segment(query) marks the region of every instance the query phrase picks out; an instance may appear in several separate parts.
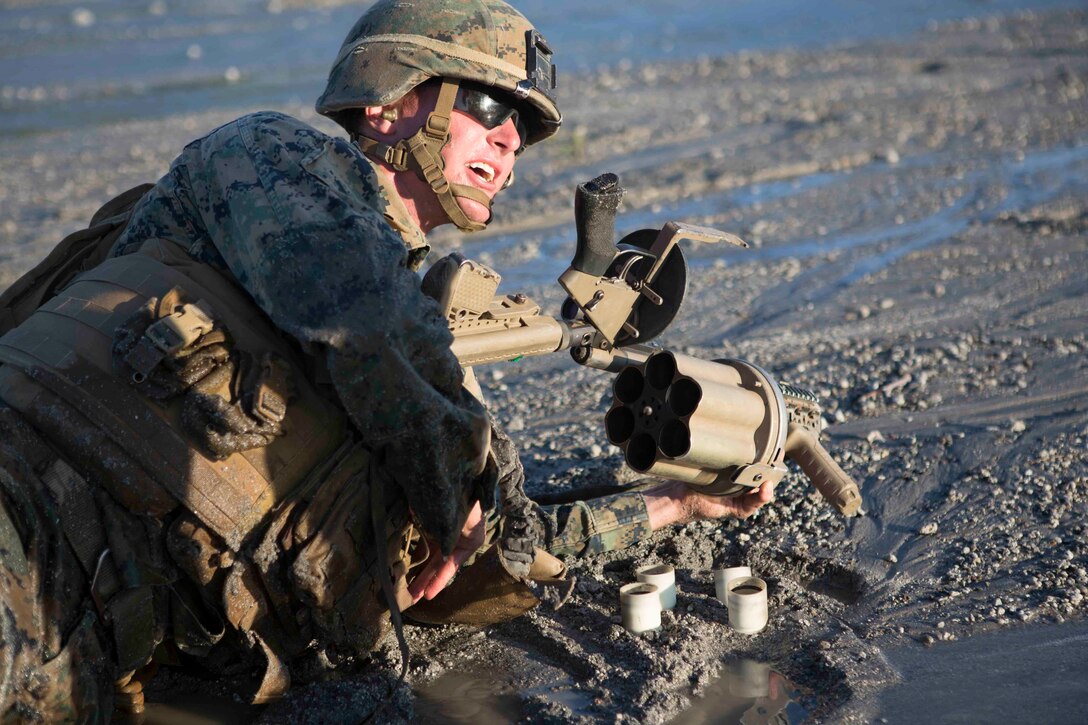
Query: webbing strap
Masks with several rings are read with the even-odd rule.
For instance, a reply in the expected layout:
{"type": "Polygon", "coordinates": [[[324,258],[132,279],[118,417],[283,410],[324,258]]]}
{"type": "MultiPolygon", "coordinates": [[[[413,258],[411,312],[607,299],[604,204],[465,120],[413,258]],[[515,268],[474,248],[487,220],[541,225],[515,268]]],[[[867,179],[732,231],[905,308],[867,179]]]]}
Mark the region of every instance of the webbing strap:
{"type": "Polygon", "coordinates": [[[393,587],[391,572],[385,547],[387,518],[384,500],[384,490],[385,480],[376,464],[379,455],[371,455],[369,462],[370,510],[378,579],[380,581],[401,654],[401,669],[397,682],[391,687],[377,707],[367,718],[365,722],[372,722],[387,706],[407,675],[410,655],[410,650],[403,632],[403,619],[393,587]]]}
{"type": "Polygon", "coordinates": [[[400,142],[395,146],[383,143],[369,137],[357,133],[354,139],[357,145],[364,154],[377,158],[399,172],[408,170],[408,151],[400,142]]]}
{"type": "Polygon", "coordinates": [[[443,78],[434,110],[430,113],[424,125],[411,138],[399,140],[395,145],[386,144],[361,134],[356,134],[355,142],[363,153],[379,159],[398,171],[412,170],[429,185],[450,221],[463,231],[470,232],[483,230],[490,221],[491,199],[481,190],[463,184],[453,184],[445,177],[445,165],[441,153],[449,138],[451,119],[459,87],[459,81],[443,78]],[[458,203],[457,197],[467,198],[483,205],[490,212],[487,222],[477,222],[469,219],[458,203]]]}
{"type": "Polygon", "coordinates": [[[102,555],[108,547],[101,523],[101,518],[89,484],[63,459],[57,458],[41,475],[42,482],[51,493],[58,506],[62,529],[85,573],[89,579],[97,579],[100,583],[99,591],[105,592],[107,598],[121,587],[113,567],[102,568],[102,555]]]}

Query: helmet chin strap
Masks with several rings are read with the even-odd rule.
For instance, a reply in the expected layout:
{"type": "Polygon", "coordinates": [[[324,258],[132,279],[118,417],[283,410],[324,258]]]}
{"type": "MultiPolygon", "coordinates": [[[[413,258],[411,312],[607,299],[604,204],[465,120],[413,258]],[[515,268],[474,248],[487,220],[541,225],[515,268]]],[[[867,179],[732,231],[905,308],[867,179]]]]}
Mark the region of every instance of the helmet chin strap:
{"type": "Polygon", "coordinates": [[[393,145],[386,144],[361,134],[355,134],[353,139],[364,154],[379,159],[398,171],[412,170],[429,185],[450,221],[463,231],[472,232],[483,230],[491,220],[491,199],[481,190],[467,185],[451,183],[444,174],[444,161],[441,152],[450,139],[450,123],[459,85],[455,80],[443,79],[435,109],[429,114],[425,123],[414,135],[393,145]],[[484,223],[470,220],[458,203],[457,198],[466,198],[481,204],[488,210],[488,219],[484,223]]]}

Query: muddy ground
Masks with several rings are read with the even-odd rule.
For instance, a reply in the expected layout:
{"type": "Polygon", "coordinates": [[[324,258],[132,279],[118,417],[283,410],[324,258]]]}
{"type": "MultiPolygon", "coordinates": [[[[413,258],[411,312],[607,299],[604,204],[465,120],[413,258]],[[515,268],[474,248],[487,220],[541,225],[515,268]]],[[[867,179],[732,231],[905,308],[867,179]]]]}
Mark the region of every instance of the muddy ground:
{"type": "MultiPolygon", "coordinates": [[[[553,282],[571,253],[570,202],[573,184],[611,169],[630,191],[618,226],[624,232],[676,218],[736,232],[753,244],[749,251],[689,246],[690,284],[683,311],[660,343],[700,357],[744,358],[821,395],[827,418],[826,444],[864,491],[864,516],[844,521],[794,472],[778,489],[777,500],[748,521],[701,522],[657,534],[632,548],[569,563],[579,583],[566,606],[479,631],[463,627],[411,628],[411,688],[401,692],[391,713],[433,721],[530,720],[646,722],[727,720],[751,707],[827,722],[908,721],[903,705],[881,700],[904,679],[892,653],[921,651],[935,663],[947,662],[961,640],[1011,628],[1047,635],[1084,616],[1088,591],[1088,357],[1088,23],[1084,12],[1060,11],[940,24],[906,41],[860,44],[812,52],[751,53],[680,63],[608,68],[583,78],[563,96],[567,126],[556,142],[527,154],[490,230],[476,239],[438,234],[435,245],[483,259],[555,314],[561,298],[553,282]],[[617,590],[641,564],[668,562],[678,567],[679,603],[658,634],[634,638],[620,627],[617,590]],[[771,623],[756,637],[732,633],[713,591],[712,568],[745,563],[770,584],[771,623]],[[773,680],[793,702],[729,684],[737,669],[773,680]],[[770,675],[745,660],[769,664],[780,675],[770,675]]],[[[0,194],[1,284],[9,282],[113,193],[161,174],[182,143],[245,110],[240,108],[4,143],[0,194]]],[[[611,379],[559,355],[480,369],[480,377],[498,418],[520,443],[533,494],[633,480],[602,433],[611,379]]],[[[358,678],[301,691],[261,714],[266,721],[319,721],[366,715],[371,701],[358,678]]],[[[393,644],[376,657],[383,670],[362,680],[387,682],[398,660],[393,644]]],[[[1088,705],[1070,681],[1068,714],[1085,716],[1088,705]]],[[[320,124],[306,107],[280,108],[320,124]]],[[[1017,698],[1031,708],[1030,689],[1017,698]]]]}

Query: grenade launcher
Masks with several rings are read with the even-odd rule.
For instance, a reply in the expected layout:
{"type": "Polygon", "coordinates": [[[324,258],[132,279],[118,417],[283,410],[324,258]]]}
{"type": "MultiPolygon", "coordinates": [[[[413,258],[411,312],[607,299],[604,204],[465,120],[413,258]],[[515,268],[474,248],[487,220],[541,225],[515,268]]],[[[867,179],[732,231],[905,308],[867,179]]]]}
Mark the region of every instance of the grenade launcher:
{"type": "Polygon", "coordinates": [[[730,359],[707,361],[646,345],[672,323],[686,291],[687,267],[678,241],[722,242],[745,248],[749,246],[734,234],[671,221],[661,229],[639,230],[614,243],[615,217],[624,192],[615,174],[605,174],[578,186],[575,197],[577,245],[571,265],[557,280],[568,295],[559,320],[539,313],[541,308],[523,294],[496,295],[501,276],[488,267],[454,254],[437,261],[424,277],[423,290],[438,301],[455,339],[451,349],[464,367],[569,349],[575,362],[615,374],[612,404],[605,417],[606,438],[624,451],[626,463],[636,471],[681,481],[707,494],[734,496],[786,475],[785,458],[795,461],[822,495],[847,517],[856,514],[862,502],[858,487],[819,443],[822,409],[816,396],[808,390],[777,381],[767,372],[750,362],[730,359]]]}

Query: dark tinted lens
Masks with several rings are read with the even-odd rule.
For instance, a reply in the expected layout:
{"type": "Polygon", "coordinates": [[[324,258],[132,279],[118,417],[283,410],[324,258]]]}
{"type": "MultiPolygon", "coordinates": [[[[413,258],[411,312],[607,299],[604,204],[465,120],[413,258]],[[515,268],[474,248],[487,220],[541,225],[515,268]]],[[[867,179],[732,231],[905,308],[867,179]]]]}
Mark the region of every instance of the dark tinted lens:
{"type": "Polygon", "coordinates": [[[527,137],[527,130],[517,105],[489,89],[485,89],[472,86],[462,86],[459,90],[456,102],[454,107],[470,115],[487,128],[492,129],[501,125],[509,119],[513,118],[523,146],[527,137]]]}

